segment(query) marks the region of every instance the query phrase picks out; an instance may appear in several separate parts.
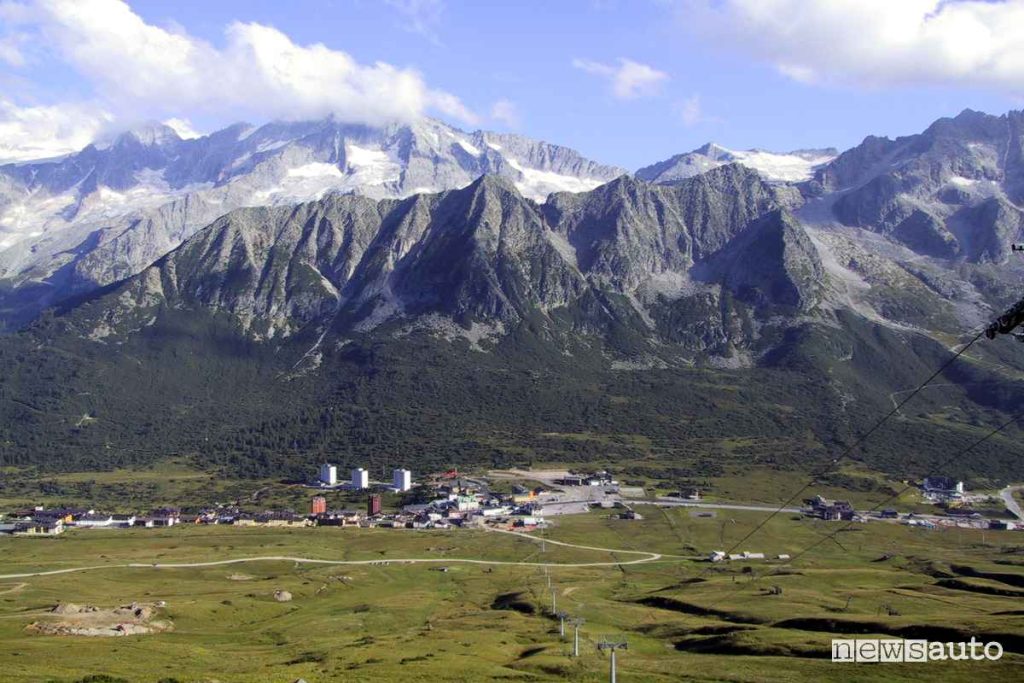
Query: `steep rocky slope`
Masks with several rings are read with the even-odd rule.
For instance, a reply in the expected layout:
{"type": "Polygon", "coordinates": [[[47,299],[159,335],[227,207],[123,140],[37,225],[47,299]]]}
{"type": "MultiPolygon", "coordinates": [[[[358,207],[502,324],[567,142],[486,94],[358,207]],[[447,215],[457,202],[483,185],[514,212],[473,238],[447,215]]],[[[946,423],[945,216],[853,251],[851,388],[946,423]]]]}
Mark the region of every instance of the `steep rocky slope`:
{"type": "MultiPolygon", "coordinates": [[[[596,433],[601,443],[625,443],[636,433],[653,440],[667,457],[686,457],[692,439],[725,458],[734,452],[716,440],[751,444],[743,457],[803,467],[828,456],[941,364],[960,340],[1020,295],[1022,265],[1002,240],[1014,237],[1017,114],[997,118],[967,113],[905,140],[869,139],[818,170],[815,179],[797,185],[775,182],[740,163],[725,164],[691,177],[656,183],[621,176],[586,191],[553,193],[541,204],[523,192],[521,176],[488,173],[456,189],[389,198],[330,193],[310,202],[235,209],[220,216],[136,274],[73,298],[0,345],[0,460],[34,464],[44,452],[65,463],[136,462],[172,454],[202,455],[219,465],[263,473],[289,471],[326,452],[415,451],[424,462],[507,461],[527,447],[553,460],[587,452],[572,435],[596,433]],[[967,177],[979,183],[952,193],[967,177]]],[[[1009,339],[980,343],[886,427],[885,435],[855,457],[898,473],[912,454],[918,472],[1021,407],[1024,347],[1009,339]]],[[[1012,431],[963,470],[1005,479],[1021,453],[1012,431]]],[[[510,139],[486,139],[534,163],[556,163],[538,148],[536,159],[510,139]]],[[[102,259],[97,249],[83,249],[59,276],[74,279],[74,265],[102,259]]]]}
{"type": "MultiPolygon", "coordinates": [[[[784,197],[749,169],[732,164],[674,186],[658,186],[623,177],[585,194],[558,194],[542,206],[521,195],[514,183],[499,176],[485,176],[463,189],[393,201],[335,195],[299,206],[243,209],[229,213],[103,299],[103,322],[90,333],[95,337],[136,329],[163,307],[203,309],[230,315],[245,334],[258,339],[285,338],[307,328],[368,331],[390,321],[415,321],[426,316],[440,316],[470,330],[476,324],[506,331],[539,315],[551,330],[597,333],[624,319],[637,338],[677,338],[682,331],[670,328],[660,310],[696,296],[715,309],[726,291],[752,316],[809,311],[817,306],[822,266],[808,236],[784,206],[784,197]]],[[[708,339],[697,345],[672,349],[685,356],[716,352],[717,341],[708,339]]],[[[757,341],[753,332],[734,344],[748,347],[757,341]]]]}
{"type": "Polygon", "coordinates": [[[182,140],[172,129],[158,124],[132,131],[59,160],[0,166],[0,318],[14,327],[32,318],[43,306],[135,274],[212,220],[237,207],[287,205],[319,198],[330,192],[355,193],[375,198],[398,197],[464,187],[484,173],[510,178],[525,195],[542,200],[550,191],[586,191],[623,173],[622,169],[596,164],[565,148],[514,135],[477,131],[469,134],[429,118],[411,125],[374,128],[342,124],[331,120],[270,124],[257,128],[242,123],[197,139],[182,140]]]}
{"type": "Polygon", "coordinates": [[[1005,262],[1011,252],[1011,243],[1021,240],[1022,212],[1019,206],[1024,197],[1024,112],[1014,112],[998,117],[967,110],[954,118],[938,120],[922,133],[895,139],[870,137],[816,172],[815,178],[804,186],[807,195],[830,203],[833,214],[844,225],[862,227],[885,235],[923,255],[972,262],[1005,262]]]}

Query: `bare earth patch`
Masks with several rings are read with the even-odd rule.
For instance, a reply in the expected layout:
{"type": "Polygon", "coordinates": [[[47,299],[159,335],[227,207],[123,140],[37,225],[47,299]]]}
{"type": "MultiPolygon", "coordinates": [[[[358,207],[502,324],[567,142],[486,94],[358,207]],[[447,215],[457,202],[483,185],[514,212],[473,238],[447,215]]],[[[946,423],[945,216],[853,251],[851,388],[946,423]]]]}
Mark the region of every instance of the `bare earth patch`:
{"type": "Polygon", "coordinates": [[[61,603],[50,610],[49,616],[44,620],[33,622],[25,629],[30,632],[42,635],[62,635],[96,637],[110,637],[153,634],[173,629],[173,625],[168,619],[157,619],[159,609],[164,605],[160,603],[133,603],[115,608],[101,608],[89,605],[78,605],[70,603],[61,603]]]}

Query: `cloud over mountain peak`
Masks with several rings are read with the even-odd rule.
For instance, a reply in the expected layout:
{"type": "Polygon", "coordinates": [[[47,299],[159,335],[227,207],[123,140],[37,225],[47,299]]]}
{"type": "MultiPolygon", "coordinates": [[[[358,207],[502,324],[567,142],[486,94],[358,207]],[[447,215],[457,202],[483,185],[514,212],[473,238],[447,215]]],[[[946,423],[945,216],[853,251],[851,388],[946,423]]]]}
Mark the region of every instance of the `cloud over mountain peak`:
{"type": "MultiPolygon", "coordinates": [[[[233,22],[225,28],[223,45],[213,45],[176,27],[165,28],[148,23],[121,0],[37,0],[6,11],[11,34],[32,36],[47,56],[61,61],[86,80],[93,92],[91,100],[74,105],[93,114],[65,132],[64,152],[81,146],[82,139],[113,111],[120,118],[185,118],[197,112],[227,118],[280,119],[307,119],[332,115],[347,122],[374,125],[411,122],[430,111],[473,125],[479,118],[453,94],[430,87],[418,71],[381,62],[362,64],[345,52],[320,43],[299,45],[278,28],[254,22],[233,22]]],[[[42,121],[51,133],[56,127],[44,108],[12,102],[3,110],[8,120],[22,120],[19,130],[25,140],[42,137],[24,130],[25,121],[42,121]]],[[[27,158],[36,153],[18,149],[15,140],[0,140],[7,158],[27,158]]]]}

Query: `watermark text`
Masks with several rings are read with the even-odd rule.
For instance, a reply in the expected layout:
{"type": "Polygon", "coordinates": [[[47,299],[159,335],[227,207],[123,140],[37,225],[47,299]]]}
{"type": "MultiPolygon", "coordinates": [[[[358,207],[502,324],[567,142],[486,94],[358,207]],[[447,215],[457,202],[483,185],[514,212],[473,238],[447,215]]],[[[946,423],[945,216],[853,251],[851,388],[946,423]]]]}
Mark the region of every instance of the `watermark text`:
{"type": "Polygon", "coordinates": [[[949,642],[903,639],[832,639],[832,662],[869,662],[873,663],[902,662],[918,663],[951,660],[996,661],[1004,655],[1002,645],[995,641],[983,643],[973,637],[967,642],[949,642]]]}

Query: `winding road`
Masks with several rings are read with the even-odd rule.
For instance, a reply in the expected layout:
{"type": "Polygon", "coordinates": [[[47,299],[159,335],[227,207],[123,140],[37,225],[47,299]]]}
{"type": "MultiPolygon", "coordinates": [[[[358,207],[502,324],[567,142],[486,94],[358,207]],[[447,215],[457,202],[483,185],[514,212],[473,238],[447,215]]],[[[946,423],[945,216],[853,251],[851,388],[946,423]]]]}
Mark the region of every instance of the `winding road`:
{"type": "Polygon", "coordinates": [[[297,564],[340,565],[355,566],[364,565],[415,564],[465,564],[511,566],[580,568],[593,567],[610,567],[641,564],[662,560],[663,554],[641,551],[603,548],[562,542],[521,533],[496,529],[487,529],[492,533],[502,533],[538,543],[542,542],[572,548],[617,554],[640,555],[637,559],[621,561],[567,563],[512,561],[454,558],[397,558],[366,560],[333,560],[288,556],[254,556],[203,562],[179,563],[135,563],[98,565],[32,572],[0,575],[0,580],[28,578],[59,575],[98,570],[128,568],[168,569],[213,567],[254,562],[293,562],[297,564]]]}
{"type": "Polygon", "coordinates": [[[1008,511],[1015,515],[1020,520],[1024,520],[1024,512],[1018,502],[1013,495],[1014,491],[1020,490],[1024,490],[1024,485],[1007,486],[1000,491],[1000,495],[1008,511]]]}

